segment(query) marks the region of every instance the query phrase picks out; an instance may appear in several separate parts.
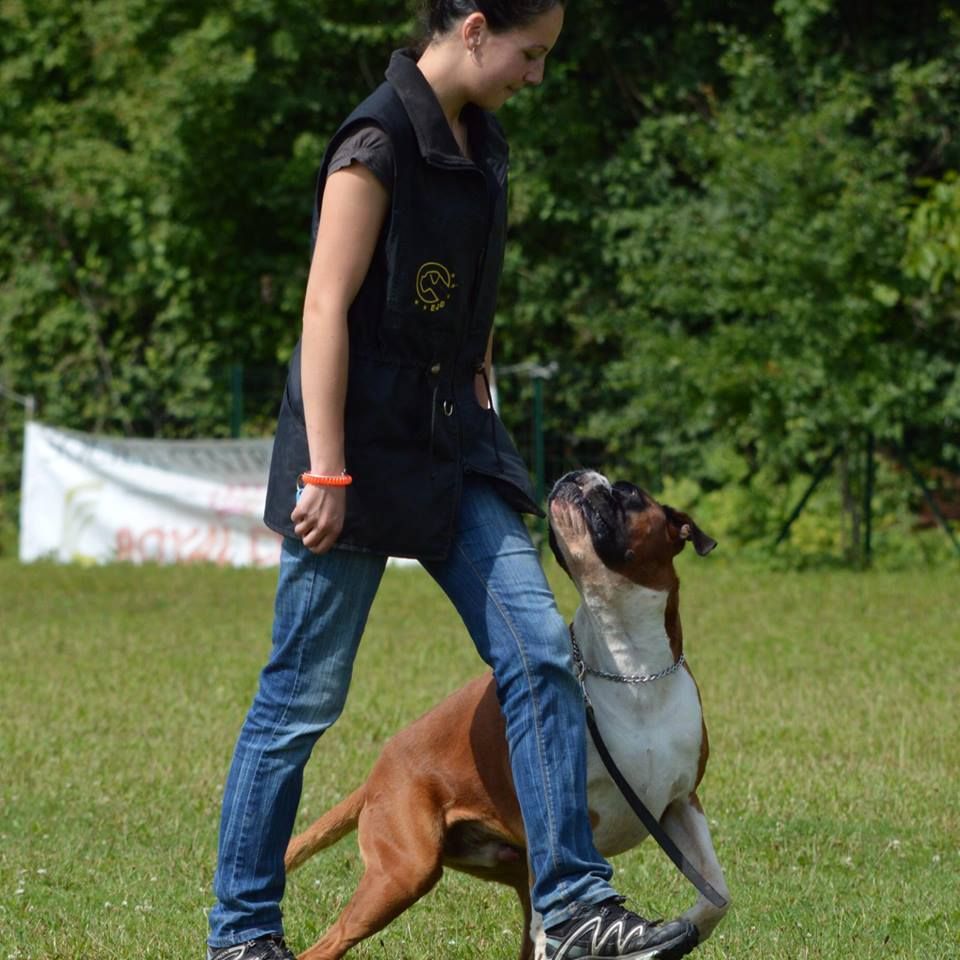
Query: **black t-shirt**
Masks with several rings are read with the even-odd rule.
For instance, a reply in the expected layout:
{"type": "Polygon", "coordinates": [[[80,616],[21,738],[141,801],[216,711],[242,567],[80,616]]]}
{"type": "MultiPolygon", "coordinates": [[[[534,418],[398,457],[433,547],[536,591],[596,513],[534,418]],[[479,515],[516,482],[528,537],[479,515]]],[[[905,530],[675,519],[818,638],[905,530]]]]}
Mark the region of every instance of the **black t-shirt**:
{"type": "Polygon", "coordinates": [[[328,168],[327,176],[356,162],[362,164],[375,174],[389,192],[393,190],[394,166],[394,151],[388,135],[379,127],[371,125],[362,127],[348,135],[334,153],[328,168]]]}

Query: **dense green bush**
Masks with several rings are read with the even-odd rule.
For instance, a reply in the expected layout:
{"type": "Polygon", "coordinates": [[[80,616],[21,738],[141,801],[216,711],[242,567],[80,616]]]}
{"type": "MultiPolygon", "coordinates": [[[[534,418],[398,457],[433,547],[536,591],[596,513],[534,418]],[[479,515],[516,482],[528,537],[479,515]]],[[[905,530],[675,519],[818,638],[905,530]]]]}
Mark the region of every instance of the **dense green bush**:
{"type": "MultiPolygon", "coordinates": [[[[771,3],[664,0],[635,5],[575,0],[542,87],[515,99],[501,112],[513,146],[511,234],[499,322],[497,362],[558,361],[558,374],[547,386],[547,443],[565,458],[625,471],[654,488],[683,481],[703,502],[721,496],[751,504],[742,539],[765,542],[794,493],[839,442],[854,450],[872,433],[880,444],[905,446],[922,465],[960,463],[960,185],[960,19],[948,0],[896,0],[873,9],[853,0],[775,0],[771,3]]],[[[244,365],[247,432],[269,431],[288,355],[298,334],[313,177],[327,137],[354,103],[379,80],[389,52],[413,33],[413,5],[405,0],[151,0],[9,0],[0,12],[0,384],[36,398],[44,421],[92,430],[157,436],[222,435],[230,430],[229,370],[244,365]]],[[[1,399],[0,492],[17,489],[19,415],[1,399]]],[[[506,386],[505,418],[517,432],[526,430],[532,385],[515,376],[506,386]]],[[[858,522],[840,477],[841,516],[831,535],[850,537],[858,522]]]]}

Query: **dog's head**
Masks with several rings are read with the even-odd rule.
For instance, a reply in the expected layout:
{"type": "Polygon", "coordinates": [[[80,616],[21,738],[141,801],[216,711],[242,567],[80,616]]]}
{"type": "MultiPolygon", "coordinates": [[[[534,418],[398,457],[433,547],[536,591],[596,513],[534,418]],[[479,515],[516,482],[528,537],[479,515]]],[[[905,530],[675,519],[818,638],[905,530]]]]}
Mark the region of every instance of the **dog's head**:
{"type": "Polygon", "coordinates": [[[636,583],[652,587],[661,586],[665,575],[672,576],[672,560],[690,541],[699,555],[706,555],[717,545],[687,514],[658,503],[652,496],[631,483],[619,481],[612,484],[601,474],[587,469],[567,473],[556,483],[548,498],[550,525],[550,545],[560,565],[579,584],[607,569],[636,583]]]}

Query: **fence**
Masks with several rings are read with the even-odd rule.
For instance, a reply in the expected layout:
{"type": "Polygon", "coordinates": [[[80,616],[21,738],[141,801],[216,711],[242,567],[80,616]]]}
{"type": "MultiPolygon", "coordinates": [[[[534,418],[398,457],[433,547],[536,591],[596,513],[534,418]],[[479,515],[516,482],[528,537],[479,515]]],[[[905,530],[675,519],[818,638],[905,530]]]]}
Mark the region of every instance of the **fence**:
{"type": "MultiPolygon", "coordinates": [[[[561,379],[556,364],[526,363],[497,367],[494,391],[500,395],[498,406],[526,463],[530,466],[539,502],[543,501],[551,483],[571,469],[584,465],[603,466],[627,476],[626,465],[613,464],[602,438],[585,439],[573,429],[565,429],[560,412],[563,405],[552,393],[572,378],[568,370],[561,379]]],[[[794,525],[835,465],[840,452],[861,471],[859,517],[856,536],[861,565],[869,566],[873,555],[874,481],[877,458],[895,462],[914,493],[917,524],[938,525],[960,557],[960,544],[952,528],[960,512],[960,473],[943,465],[920,470],[905,447],[878,449],[870,436],[855,450],[837,446],[808,479],[807,485],[782,522],[772,548],[788,538],[794,525]]],[[[224,370],[220,382],[222,416],[220,433],[238,437],[269,437],[273,430],[275,410],[281,393],[285,374],[282,366],[251,368],[236,364],[224,370]]],[[[0,554],[13,552],[19,512],[23,426],[37,412],[33,399],[0,384],[0,554]]],[[[534,523],[533,532],[541,542],[546,528],[534,523]]]]}

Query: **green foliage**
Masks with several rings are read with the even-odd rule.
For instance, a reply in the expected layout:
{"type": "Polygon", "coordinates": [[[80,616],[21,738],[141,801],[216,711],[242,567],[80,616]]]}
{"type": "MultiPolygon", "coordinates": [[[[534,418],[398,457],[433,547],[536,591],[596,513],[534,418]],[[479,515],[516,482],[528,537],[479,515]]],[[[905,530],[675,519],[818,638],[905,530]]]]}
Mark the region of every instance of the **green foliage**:
{"type": "Polygon", "coordinates": [[[960,284],[960,182],[955,171],[949,171],[941,182],[932,182],[928,196],[917,206],[909,221],[907,248],[904,257],[904,267],[908,276],[922,281],[927,284],[934,295],[941,293],[945,284],[960,284]]]}
{"type": "MultiPolygon", "coordinates": [[[[927,461],[956,462],[960,349],[956,291],[956,169],[960,150],[952,133],[960,120],[960,23],[948,4],[912,6],[910,33],[903,32],[892,9],[865,16],[854,4],[783,2],[766,11],[728,7],[722,15],[703,4],[680,4],[663,20],[603,27],[611,35],[648,40],[657,52],[656,64],[640,56],[629,68],[607,49],[595,79],[574,50],[549,93],[551,102],[526,107],[550,158],[579,149],[578,163],[536,163],[537,204],[520,194],[521,214],[539,221],[533,244],[523,222],[514,304],[504,328],[534,344],[542,358],[563,354],[561,378],[553,389],[554,427],[584,441],[600,438],[606,463],[658,487],[667,478],[683,478],[705,493],[734,485],[754,507],[737,526],[740,540],[765,540],[786,511],[772,504],[788,499],[838,443],[859,448],[868,432],[889,449],[902,444],[927,461]],[[558,123],[555,111],[565,111],[575,75],[594,112],[575,106],[577,117],[603,115],[605,126],[558,123]],[[556,194],[566,198],[563,207],[545,201],[556,194]]],[[[858,518],[850,515],[832,531],[843,540],[858,518]]]]}
{"type": "Polygon", "coordinates": [[[5,3],[0,14],[4,98],[0,107],[0,192],[3,202],[0,244],[0,333],[6,347],[0,371],[5,382],[38,398],[41,415],[52,422],[100,430],[166,435],[223,433],[226,421],[221,372],[231,362],[273,366],[292,345],[304,278],[312,179],[322,145],[360,90],[375,81],[365,64],[379,62],[410,28],[401,5],[377,5],[392,27],[349,27],[335,21],[344,4],[239,0],[210,10],[206,4],[101,1],[78,4],[49,0],[41,4],[5,3]]]}
{"type": "MultiPolygon", "coordinates": [[[[786,570],[816,567],[861,566],[865,564],[866,519],[863,507],[865,450],[859,446],[838,455],[835,483],[824,480],[781,540],[788,519],[811,485],[811,477],[797,472],[784,480],[771,465],[762,467],[751,476],[751,466],[728,447],[716,445],[709,449],[701,479],[668,476],[663,479],[660,500],[692,511],[697,523],[719,541],[724,551],[772,569],[786,570]]],[[[890,456],[876,456],[870,527],[871,565],[879,570],[898,571],[932,567],[952,569],[958,560],[952,542],[939,528],[920,528],[916,516],[923,497],[907,476],[905,468],[890,456]]]]}
{"type": "MultiPolygon", "coordinates": [[[[960,274],[957,267],[960,230],[960,19],[948,0],[899,1],[869,8],[852,0],[778,0],[771,4],[685,0],[637,5],[577,0],[541,87],[512,100],[501,113],[513,146],[511,233],[498,328],[497,362],[558,361],[558,376],[547,385],[548,448],[562,450],[563,467],[579,461],[616,468],[657,488],[667,477],[687,479],[705,491],[736,483],[760,502],[778,501],[839,442],[857,446],[869,430],[881,444],[907,445],[923,464],[960,462],[960,274]]],[[[0,9],[0,384],[37,398],[43,419],[83,429],[149,435],[223,435],[229,428],[228,368],[243,363],[248,431],[270,430],[287,358],[299,332],[313,178],[327,138],[349,109],[378,82],[389,53],[413,32],[411,0],[238,0],[214,6],[183,0],[2,1],[0,9]]],[[[10,416],[0,439],[0,492],[17,487],[17,417],[10,416]]],[[[517,434],[525,432],[531,386],[503,379],[505,418],[517,434]]],[[[743,534],[764,537],[774,518],[766,515],[743,534]]]]}
{"type": "MultiPolygon", "coordinates": [[[[102,432],[163,436],[223,435],[228,431],[230,400],[225,376],[231,364],[241,363],[258,374],[247,382],[249,420],[259,428],[273,419],[283,378],[283,364],[296,338],[307,264],[310,205],[315,170],[326,139],[359,95],[376,82],[389,51],[411,31],[403,2],[353,3],[294,0],[239,0],[219,5],[173,0],[155,2],[43,0],[37,3],[6,0],[0,6],[0,343],[0,385],[37,399],[40,417],[52,423],[102,432]]],[[[19,466],[19,416],[2,400],[7,421],[0,444],[0,492],[17,488],[19,466]]]]}

